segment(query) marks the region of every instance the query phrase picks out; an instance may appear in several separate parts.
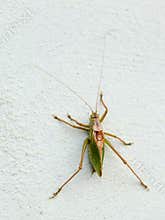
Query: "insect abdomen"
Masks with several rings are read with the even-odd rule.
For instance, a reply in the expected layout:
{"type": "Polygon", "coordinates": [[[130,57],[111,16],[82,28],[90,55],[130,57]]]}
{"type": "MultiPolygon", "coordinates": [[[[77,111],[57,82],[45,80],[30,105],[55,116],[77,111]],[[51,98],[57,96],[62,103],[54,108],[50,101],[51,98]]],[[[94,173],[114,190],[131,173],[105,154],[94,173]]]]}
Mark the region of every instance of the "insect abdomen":
{"type": "Polygon", "coordinates": [[[92,165],[92,166],[99,176],[102,176],[102,167],[104,156],[104,147],[103,145],[102,152],[102,158],[100,158],[100,154],[97,146],[95,142],[91,142],[93,143],[90,143],[88,149],[89,159],[92,165]]]}

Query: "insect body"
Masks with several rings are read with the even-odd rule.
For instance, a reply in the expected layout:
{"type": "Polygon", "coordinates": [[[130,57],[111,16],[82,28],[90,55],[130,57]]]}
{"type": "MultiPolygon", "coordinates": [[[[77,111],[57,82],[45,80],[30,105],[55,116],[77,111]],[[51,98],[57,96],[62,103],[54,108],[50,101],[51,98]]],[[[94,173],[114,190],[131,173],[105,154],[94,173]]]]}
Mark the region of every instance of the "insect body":
{"type": "Polygon", "coordinates": [[[92,165],[93,171],[96,171],[99,176],[102,176],[102,171],[104,155],[104,135],[102,127],[99,119],[99,115],[96,113],[92,113],[91,117],[90,118],[91,123],[90,124],[89,141],[89,145],[88,150],[89,154],[89,158],[92,165]]]}
{"type": "Polygon", "coordinates": [[[102,76],[103,71],[105,44],[105,36],[104,39],[103,58],[102,65],[100,79],[97,96],[96,106],[96,110],[94,112],[91,106],[87,103],[85,99],[78,94],[73,89],[63,82],[57,78],[56,77],[56,76],[51,74],[40,67],[35,65],[33,65],[33,67],[55,79],[55,80],[69,90],[80,99],[84,102],[84,104],[90,108],[91,112],[91,114],[89,120],[89,124],[86,124],[79,122],[75,119],[68,115],[68,118],[74,123],[71,123],[58,117],[54,115],[53,114],[53,118],[70,126],[74,128],[82,130],[86,132],[87,132],[88,136],[85,140],[83,144],[80,161],[78,168],[59,188],[50,198],[51,199],[57,196],[58,193],[62,190],[64,186],[68,183],[79,173],[82,168],[84,156],[85,153],[87,148],[88,148],[89,159],[93,169],[93,172],[96,172],[101,178],[102,174],[104,154],[104,150],[105,146],[106,146],[110,147],[113,152],[114,152],[136,177],[144,188],[148,189],[148,187],[137,174],[134,170],[123,157],[113,146],[107,136],[114,138],[120,141],[122,144],[127,145],[131,145],[131,143],[128,143],[119,137],[111,133],[104,131],[102,127],[102,123],[104,120],[108,112],[108,109],[103,100],[103,96],[101,92],[100,97],[100,99],[101,103],[105,109],[104,113],[100,116],[98,113],[97,108],[99,95],[102,76]]]}
{"type": "Polygon", "coordinates": [[[103,100],[103,96],[101,93],[100,98],[100,100],[105,110],[102,116],[98,115],[97,110],[92,112],[89,119],[89,124],[84,124],[79,122],[75,119],[68,115],[68,117],[74,124],[64,120],[56,116],[52,116],[55,117],[53,118],[60,121],[74,128],[76,128],[87,132],[88,136],[85,140],[83,144],[81,155],[81,157],[78,169],[74,172],[72,176],[68,178],[50,198],[51,199],[55,197],[62,190],[65,185],[73,179],[73,177],[77,175],[82,168],[84,156],[85,152],[88,147],[89,159],[91,164],[94,172],[96,172],[100,177],[102,176],[102,172],[104,155],[104,149],[106,145],[110,147],[112,150],[122,161],[130,170],[136,177],[144,188],[148,188],[147,186],[128,163],[112,145],[110,141],[107,138],[107,136],[118,139],[121,142],[125,145],[131,145],[131,143],[128,143],[123,140],[119,137],[113,134],[106,132],[104,132],[102,127],[102,123],[106,116],[108,112],[108,109],[103,100]]]}

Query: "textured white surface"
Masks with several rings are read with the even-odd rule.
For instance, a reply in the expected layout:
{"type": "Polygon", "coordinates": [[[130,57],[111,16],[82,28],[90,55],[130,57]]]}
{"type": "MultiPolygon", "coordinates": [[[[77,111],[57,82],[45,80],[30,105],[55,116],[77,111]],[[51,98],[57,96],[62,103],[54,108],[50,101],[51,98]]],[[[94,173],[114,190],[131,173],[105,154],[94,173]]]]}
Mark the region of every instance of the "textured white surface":
{"type": "Polygon", "coordinates": [[[14,1],[0,1],[0,160],[0,220],[41,220],[66,220],[88,219],[93,220],[112,219],[137,220],[165,219],[165,211],[164,207],[165,199],[165,147],[164,143],[165,129],[165,33],[164,29],[165,15],[165,1],[161,0],[153,1],[146,0],[140,1],[129,0],[105,1],[84,1],[62,0],[14,1]],[[40,66],[51,72],[60,79],[66,82],[93,105],[95,101],[101,62],[104,33],[108,33],[105,55],[104,75],[102,85],[105,100],[111,110],[104,124],[104,128],[111,131],[128,140],[132,140],[135,144],[128,149],[117,142],[113,140],[114,145],[130,162],[151,188],[150,192],[145,191],[118,158],[107,148],[106,153],[102,178],[92,175],[87,157],[85,159],[83,171],[64,190],[55,200],[48,200],[48,198],[69,175],[77,168],[82,144],[86,134],[63,125],[53,120],[50,114],[54,113],[64,118],[67,112],[84,122],[88,121],[89,112],[85,106],[65,88],[32,66],[32,63],[40,66]]]}

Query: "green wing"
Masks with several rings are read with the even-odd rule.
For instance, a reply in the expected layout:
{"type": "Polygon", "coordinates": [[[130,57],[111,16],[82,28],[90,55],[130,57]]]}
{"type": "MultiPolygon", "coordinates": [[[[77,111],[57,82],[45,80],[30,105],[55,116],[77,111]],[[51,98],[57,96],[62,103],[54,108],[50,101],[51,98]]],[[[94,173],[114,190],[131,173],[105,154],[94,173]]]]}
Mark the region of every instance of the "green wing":
{"type": "Polygon", "coordinates": [[[103,149],[102,157],[100,160],[100,156],[99,151],[95,142],[94,143],[94,139],[91,143],[89,143],[88,151],[89,157],[90,163],[91,161],[92,166],[99,176],[102,176],[102,167],[104,156],[104,146],[103,149]]]}

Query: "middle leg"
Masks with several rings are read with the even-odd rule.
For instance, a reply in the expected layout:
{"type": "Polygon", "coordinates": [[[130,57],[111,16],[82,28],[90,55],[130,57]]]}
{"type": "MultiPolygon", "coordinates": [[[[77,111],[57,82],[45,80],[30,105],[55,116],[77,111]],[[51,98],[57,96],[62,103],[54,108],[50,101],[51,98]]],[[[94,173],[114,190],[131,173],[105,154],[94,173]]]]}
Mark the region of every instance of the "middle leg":
{"type": "Polygon", "coordinates": [[[89,125],[88,124],[84,124],[82,123],[77,121],[76,119],[72,118],[72,116],[68,114],[67,117],[72,121],[73,121],[80,126],[84,127],[89,128],[89,125]]]}
{"type": "Polygon", "coordinates": [[[130,145],[134,143],[129,142],[125,142],[124,140],[117,136],[113,134],[106,132],[103,133],[106,135],[112,137],[119,140],[119,141],[125,145],[130,145]]]}
{"type": "Polygon", "coordinates": [[[54,115],[52,115],[54,119],[55,119],[68,125],[74,128],[75,128],[87,131],[90,129],[88,128],[87,128],[79,126],[74,125],[58,117],[54,115]]]}

